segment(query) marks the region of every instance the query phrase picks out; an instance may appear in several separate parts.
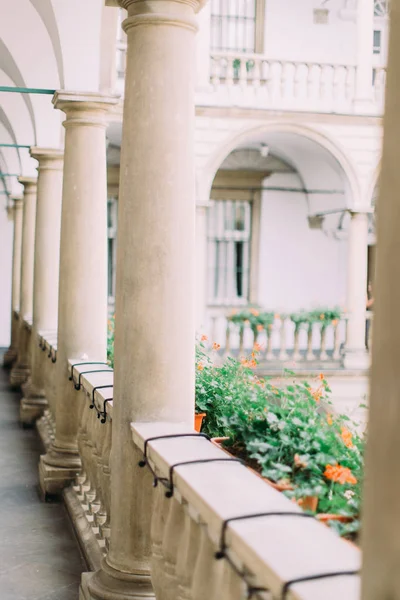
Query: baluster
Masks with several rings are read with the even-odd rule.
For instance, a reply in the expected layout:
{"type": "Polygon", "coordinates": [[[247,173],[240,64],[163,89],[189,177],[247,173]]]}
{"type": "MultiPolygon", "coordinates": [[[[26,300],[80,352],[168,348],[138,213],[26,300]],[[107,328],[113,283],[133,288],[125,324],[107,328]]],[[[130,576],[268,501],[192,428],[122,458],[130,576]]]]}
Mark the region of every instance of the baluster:
{"type": "Polygon", "coordinates": [[[231,324],[229,320],[227,320],[226,325],[226,333],[225,352],[225,357],[226,357],[230,355],[230,340],[231,328],[231,324]]]}
{"type": "MultiPolygon", "coordinates": [[[[89,482],[89,487],[84,492],[84,501],[83,506],[85,511],[88,512],[90,503],[94,500],[96,492],[95,489],[95,480],[93,455],[95,451],[94,432],[95,426],[97,419],[94,410],[90,410],[88,421],[88,437],[86,445],[87,466],[85,470],[87,471],[89,482]]],[[[89,521],[91,521],[88,514],[87,516],[89,521]]]]}
{"type": "Polygon", "coordinates": [[[177,600],[192,600],[192,592],[191,594],[193,576],[197,559],[200,542],[200,527],[196,521],[190,516],[188,507],[186,507],[185,514],[185,519],[184,532],[177,561],[176,570],[178,581],[178,591],[177,600]]]}
{"type": "Polygon", "coordinates": [[[345,81],[346,90],[345,92],[347,100],[352,101],[354,97],[355,93],[355,75],[356,71],[355,67],[347,67],[346,82],[345,81]]]}
{"type": "Polygon", "coordinates": [[[294,89],[295,85],[296,73],[296,68],[294,64],[289,62],[285,62],[282,69],[281,88],[281,95],[283,99],[291,99],[295,93],[294,89]]]}
{"type": "Polygon", "coordinates": [[[93,444],[92,465],[93,481],[94,499],[88,502],[88,518],[93,524],[94,533],[98,535],[99,531],[96,526],[95,519],[95,514],[100,510],[101,504],[99,493],[100,466],[101,458],[101,437],[102,433],[99,427],[103,427],[100,422],[100,418],[96,418],[93,427],[93,444]]]}
{"type": "Polygon", "coordinates": [[[300,346],[299,342],[300,340],[300,328],[299,326],[295,326],[294,335],[294,345],[293,358],[295,362],[301,358],[300,351],[300,346]]]}
{"type": "Polygon", "coordinates": [[[322,325],[321,327],[320,336],[320,360],[322,361],[327,360],[328,356],[326,350],[326,337],[327,329],[326,327],[322,325]]]}
{"type": "Polygon", "coordinates": [[[233,86],[234,82],[234,69],[233,64],[234,60],[231,56],[227,58],[226,73],[226,77],[225,82],[228,87],[229,87],[233,86]]]}
{"type": "Polygon", "coordinates": [[[341,66],[336,66],[334,70],[333,87],[333,98],[335,102],[342,104],[344,103],[346,98],[345,93],[346,71],[345,67],[341,66]]]}
{"type": "Polygon", "coordinates": [[[266,329],[267,339],[267,343],[266,360],[272,360],[273,358],[272,345],[272,338],[273,328],[272,324],[268,324],[266,329]]]}
{"type": "Polygon", "coordinates": [[[253,87],[257,89],[260,88],[261,82],[261,69],[260,60],[261,59],[257,58],[254,61],[254,65],[252,70],[253,80],[253,87]]]}
{"type": "Polygon", "coordinates": [[[206,526],[202,526],[200,536],[200,546],[193,576],[192,589],[192,600],[205,600],[209,598],[213,598],[216,591],[218,581],[223,562],[215,560],[215,553],[216,549],[209,538],[206,526]]]}
{"type": "Polygon", "coordinates": [[[319,95],[319,89],[321,73],[321,69],[319,65],[313,64],[308,66],[307,87],[307,97],[313,100],[317,100],[319,95]]]}
{"type": "Polygon", "coordinates": [[[304,98],[306,97],[307,89],[308,68],[306,64],[300,64],[296,66],[294,78],[295,82],[294,89],[294,97],[298,99],[304,98]]]}
{"type": "Polygon", "coordinates": [[[231,566],[228,561],[224,561],[221,578],[220,589],[220,595],[218,600],[242,600],[245,598],[246,588],[244,581],[231,566]]]}
{"type": "Polygon", "coordinates": [[[280,95],[280,88],[281,72],[282,68],[280,62],[271,63],[270,69],[269,88],[269,94],[272,101],[276,100],[280,95]]]}
{"type": "Polygon", "coordinates": [[[162,485],[158,485],[154,490],[155,497],[151,525],[151,545],[152,549],[151,564],[151,580],[157,597],[162,598],[162,594],[165,582],[164,571],[163,540],[163,536],[169,505],[169,499],[165,497],[165,490],[162,485]]]}
{"type": "Polygon", "coordinates": [[[78,497],[82,504],[84,501],[84,493],[90,488],[90,484],[88,472],[88,455],[87,451],[88,447],[87,445],[88,441],[88,421],[90,416],[89,401],[85,392],[82,402],[81,430],[78,440],[78,446],[82,464],[81,476],[78,476],[77,483],[79,487],[78,497]]]}
{"type": "Polygon", "coordinates": [[[310,361],[314,359],[313,348],[313,323],[309,323],[307,335],[307,345],[306,360],[310,361]]]}
{"type": "Polygon", "coordinates": [[[178,589],[178,579],[176,571],[177,561],[179,554],[180,546],[184,536],[185,516],[185,512],[181,503],[174,498],[169,501],[169,509],[163,536],[162,551],[164,558],[164,578],[165,582],[162,596],[163,600],[176,600],[178,589]]]}
{"type": "Polygon", "coordinates": [[[244,351],[244,338],[245,324],[240,323],[239,338],[239,355],[243,355],[244,351]]]}
{"type": "Polygon", "coordinates": [[[215,89],[219,86],[220,82],[220,67],[221,69],[220,60],[222,60],[218,57],[211,57],[211,82],[215,89]]]}
{"type": "Polygon", "coordinates": [[[333,70],[332,66],[328,65],[324,65],[322,68],[321,79],[321,100],[324,104],[328,104],[332,101],[333,83],[333,70]]]}
{"type": "Polygon", "coordinates": [[[340,344],[339,329],[339,325],[340,321],[339,320],[335,320],[333,321],[334,333],[334,340],[333,359],[335,360],[339,360],[340,356],[340,344]]]}
{"type": "Polygon", "coordinates": [[[111,500],[111,481],[110,458],[112,443],[112,423],[108,420],[105,426],[106,430],[105,432],[103,449],[102,454],[102,468],[101,485],[103,492],[103,496],[105,519],[103,522],[99,522],[99,534],[104,542],[107,550],[110,536],[110,522],[111,500]]]}
{"type": "Polygon", "coordinates": [[[270,66],[268,61],[262,59],[261,64],[261,78],[263,86],[263,88],[268,94],[269,80],[270,66]]]}
{"type": "Polygon", "coordinates": [[[243,58],[240,59],[239,76],[239,84],[242,89],[246,88],[248,84],[248,82],[247,61],[243,58]]]}
{"type": "Polygon", "coordinates": [[[286,349],[286,319],[283,317],[279,317],[281,323],[280,328],[280,343],[279,360],[282,361],[286,361],[288,357],[286,349]]]}

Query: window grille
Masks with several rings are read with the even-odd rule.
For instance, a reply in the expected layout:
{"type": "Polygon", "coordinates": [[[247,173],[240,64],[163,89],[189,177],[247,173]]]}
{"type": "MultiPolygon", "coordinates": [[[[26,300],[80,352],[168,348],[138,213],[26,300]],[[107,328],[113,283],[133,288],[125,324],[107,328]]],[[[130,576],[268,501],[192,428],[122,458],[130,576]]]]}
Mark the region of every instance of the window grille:
{"type": "Polygon", "coordinates": [[[107,206],[108,210],[107,212],[108,218],[108,241],[107,239],[108,247],[108,302],[110,307],[115,306],[115,295],[116,273],[116,252],[117,230],[117,198],[109,198],[107,206]]]}
{"type": "Polygon", "coordinates": [[[211,0],[211,50],[219,51],[255,52],[256,36],[256,0],[211,0]]]}
{"type": "Polygon", "coordinates": [[[388,0],[374,0],[374,15],[377,17],[383,17],[387,16],[388,12],[388,4],[389,4],[388,0]]]}
{"type": "Polygon", "coordinates": [[[220,305],[239,305],[248,303],[249,285],[251,225],[251,207],[250,202],[229,200],[212,200],[208,214],[208,279],[209,303],[220,305]]]}
{"type": "Polygon", "coordinates": [[[373,35],[373,54],[380,54],[381,52],[381,44],[382,32],[379,30],[374,30],[373,35]]]}

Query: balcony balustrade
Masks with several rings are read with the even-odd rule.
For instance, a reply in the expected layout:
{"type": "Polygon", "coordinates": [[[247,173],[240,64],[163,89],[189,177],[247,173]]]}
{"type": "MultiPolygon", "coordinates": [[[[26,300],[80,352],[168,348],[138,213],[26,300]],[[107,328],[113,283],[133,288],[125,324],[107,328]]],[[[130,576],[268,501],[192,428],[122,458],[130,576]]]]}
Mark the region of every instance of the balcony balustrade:
{"type": "MultiPolygon", "coordinates": [[[[353,113],[356,88],[356,67],[351,65],[342,65],[273,60],[260,54],[245,54],[229,52],[213,52],[211,55],[210,80],[213,90],[209,97],[211,103],[219,105],[230,104],[247,107],[315,112],[332,112],[346,114],[353,113]]],[[[386,70],[382,68],[373,72],[372,107],[374,112],[381,115],[383,108],[386,70]]]]}
{"type": "MultiPolygon", "coordinates": [[[[281,368],[285,366],[292,368],[321,367],[341,368],[342,364],[343,353],[346,341],[349,314],[347,313],[339,320],[333,322],[324,327],[315,322],[296,327],[289,316],[277,315],[272,325],[253,329],[249,322],[233,323],[222,309],[212,309],[209,315],[209,323],[210,339],[220,344],[222,349],[221,353],[225,356],[237,356],[242,357],[251,353],[256,343],[261,347],[258,357],[260,368],[268,369],[281,368]]],[[[372,341],[372,329],[368,322],[372,323],[373,312],[366,311],[366,345],[370,349],[372,341]]]]}

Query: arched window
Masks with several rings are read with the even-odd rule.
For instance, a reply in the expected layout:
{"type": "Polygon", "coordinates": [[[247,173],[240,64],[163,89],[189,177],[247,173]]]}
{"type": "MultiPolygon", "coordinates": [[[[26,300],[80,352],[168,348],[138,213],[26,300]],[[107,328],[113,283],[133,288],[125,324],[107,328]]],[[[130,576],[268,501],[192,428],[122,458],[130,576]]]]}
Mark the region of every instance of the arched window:
{"type": "Polygon", "coordinates": [[[229,51],[253,53],[254,52],[262,52],[262,40],[263,18],[261,11],[265,0],[211,0],[211,49],[215,51],[229,51]]]}
{"type": "Polygon", "coordinates": [[[387,16],[388,12],[388,0],[374,0],[374,15],[378,17],[383,17],[387,16]]]}

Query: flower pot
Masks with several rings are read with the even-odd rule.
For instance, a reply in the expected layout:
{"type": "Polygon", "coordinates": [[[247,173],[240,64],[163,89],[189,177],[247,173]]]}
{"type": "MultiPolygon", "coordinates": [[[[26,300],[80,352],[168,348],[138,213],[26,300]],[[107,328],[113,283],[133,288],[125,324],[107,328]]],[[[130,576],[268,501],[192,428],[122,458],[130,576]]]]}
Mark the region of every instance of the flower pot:
{"type": "Polygon", "coordinates": [[[336,514],[321,513],[315,516],[320,521],[326,523],[329,521],[338,521],[342,523],[348,523],[354,520],[354,518],[350,516],[347,516],[336,514]]]}
{"type": "Polygon", "coordinates": [[[194,425],[195,431],[200,432],[201,430],[203,420],[206,416],[206,413],[196,413],[195,416],[195,420],[194,425]]]}
{"type": "Polygon", "coordinates": [[[297,502],[297,503],[303,510],[315,512],[317,511],[318,501],[318,497],[316,496],[305,496],[304,498],[300,498],[297,502]]]}

